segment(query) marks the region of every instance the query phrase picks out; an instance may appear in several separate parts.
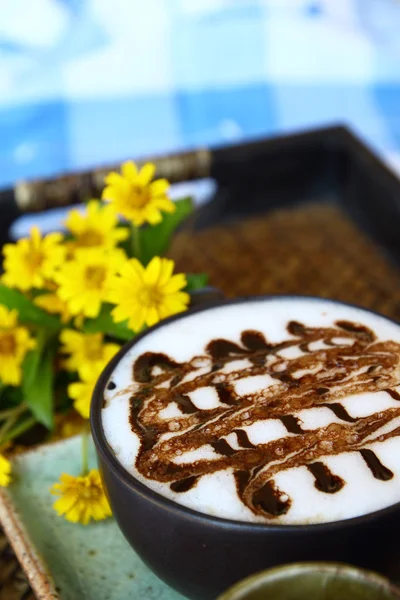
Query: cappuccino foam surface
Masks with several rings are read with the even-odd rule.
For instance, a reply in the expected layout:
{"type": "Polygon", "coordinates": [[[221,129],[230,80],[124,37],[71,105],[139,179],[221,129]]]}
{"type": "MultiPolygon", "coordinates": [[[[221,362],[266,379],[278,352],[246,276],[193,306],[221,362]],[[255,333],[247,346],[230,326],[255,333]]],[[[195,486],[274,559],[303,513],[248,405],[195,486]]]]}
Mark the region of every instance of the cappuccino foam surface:
{"type": "Polygon", "coordinates": [[[104,392],[103,427],[106,438],[121,465],[132,475],[154,491],[194,510],[225,519],[260,523],[307,524],[340,520],[376,511],[400,501],[400,327],[383,317],[355,308],[325,300],[293,298],[275,298],[228,305],[186,315],[147,334],[126,353],[117,365],[104,392]]]}

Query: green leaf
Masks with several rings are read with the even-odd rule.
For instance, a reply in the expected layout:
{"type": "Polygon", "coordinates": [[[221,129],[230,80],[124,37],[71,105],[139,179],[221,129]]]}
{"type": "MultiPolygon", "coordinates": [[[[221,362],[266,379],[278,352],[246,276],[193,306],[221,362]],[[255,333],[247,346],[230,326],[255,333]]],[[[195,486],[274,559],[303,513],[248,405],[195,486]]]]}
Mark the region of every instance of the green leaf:
{"type": "Polygon", "coordinates": [[[23,386],[24,392],[30,389],[30,388],[37,376],[37,372],[39,368],[42,356],[45,350],[45,346],[49,339],[49,334],[44,330],[39,330],[36,339],[36,345],[34,349],[28,352],[23,362],[22,368],[23,370],[23,386]]]}
{"type": "Polygon", "coordinates": [[[140,249],[141,259],[144,265],[147,265],[154,256],[160,256],[164,255],[168,248],[173,234],[177,227],[193,212],[194,208],[191,197],[186,197],[175,202],[176,210],[172,213],[163,213],[163,218],[162,222],[154,226],[148,226],[140,230],[140,249]]]}
{"type": "Polygon", "coordinates": [[[96,333],[100,332],[123,341],[129,341],[135,336],[134,332],[128,327],[127,322],[115,323],[111,315],[111,311],[114,307],[110,304],[103,304],[101,311],[98,317],[94,319],[87,319],[82,328],[84,333],[96,333]]]}
{"type": "Polygon", "coordinates": [[[49,429],[52,429],[54,424],[53,420],[54,370],[54,360],[56,349],[56,341],[54,340],[46,345],[38,344],[37,348],[29,353],[24,362],[23,393],[25,402],[31,410],[35,418],[49,429]]]}
{"type": "Polygon", "coordinates": [[[185,274],[187,281],[187,285],[185,289],[186,292],[192,292],[196,290],[202,289],[207,286],[208,280],[209,279],[208,275],[204,273],[198,274],[185,274]]]}
{"type": "Polygon", "coordinates": [[[24,391],[29,391],[30,387],[34,381],[39,367],[42,354],[42,349],[37,347],[33,350],[29,351],[24,360],[23,365],[23,385],[24,391]]]}
{"type": "Polygon", "coordinates": [[[53,315],[47,313],[32,302],[20,292],[0,284],[0,303],[10,309],[16,309],[19,314],[19,321],[50,329],[56,330],[60,329],[61,326],[59,318],[53,315]]]}

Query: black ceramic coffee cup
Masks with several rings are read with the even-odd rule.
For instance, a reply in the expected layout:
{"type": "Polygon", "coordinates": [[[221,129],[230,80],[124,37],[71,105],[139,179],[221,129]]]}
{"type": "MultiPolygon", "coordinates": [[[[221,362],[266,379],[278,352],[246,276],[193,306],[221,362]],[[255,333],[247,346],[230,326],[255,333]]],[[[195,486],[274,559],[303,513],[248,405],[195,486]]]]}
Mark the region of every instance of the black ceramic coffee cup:
{"type": "MultiPolygon", "coordinates": [[[[94,392],[91,410],[91,425],[100,468],[115,519],[128,541],[144,561],[160,578],[189,598],[196,600],[211,600],[234,583],[258,571],[286,563],[305,561],[339,561],[374,570],[393,578],[398,577],[400,572],[400,503],[364,516],[333,522],[310,525],[281,525],[238,522],[210,516],[187,508],[156,493],[137,480],[122,467],[108,444],[103,431],[101,417],[104,390],[111,374],[124,354],[150,331],[186,316],[186,312],[166,320],[139,335],[116,355],[102,373],[94,392]]],[[[243,298],[195,307],[192,312],[206,312],[209,308],[234,303],[244,303],[255,298],[243,298]]],[[[268,301],[268,296],[258,299],[268,301]]]]}

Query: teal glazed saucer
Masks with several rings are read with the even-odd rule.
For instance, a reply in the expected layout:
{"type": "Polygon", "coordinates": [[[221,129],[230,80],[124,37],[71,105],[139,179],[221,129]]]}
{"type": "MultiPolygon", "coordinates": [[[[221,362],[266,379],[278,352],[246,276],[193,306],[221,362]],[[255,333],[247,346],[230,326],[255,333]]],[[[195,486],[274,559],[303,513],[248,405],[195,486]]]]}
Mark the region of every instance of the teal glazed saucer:
{"type": "MultiPolygon", "coordinates": [[[[48,490],[58,479],[62,471],[76,476],[80,469],[80,436],[63,441],[41,446],[13,458],[14,481],[8,489],[0,488],[0,521],[30,582],[33,589],[39,600],[182,600],[183,596],[174,591],[154,575],[135,553],[125,540],[113,519],[95,523],[85,526],[69,523],[57,515],[52,508],[54,498],[48,490]]],[[[90,467],[96,467],[94,449],[90,447],[90,467]]]]}

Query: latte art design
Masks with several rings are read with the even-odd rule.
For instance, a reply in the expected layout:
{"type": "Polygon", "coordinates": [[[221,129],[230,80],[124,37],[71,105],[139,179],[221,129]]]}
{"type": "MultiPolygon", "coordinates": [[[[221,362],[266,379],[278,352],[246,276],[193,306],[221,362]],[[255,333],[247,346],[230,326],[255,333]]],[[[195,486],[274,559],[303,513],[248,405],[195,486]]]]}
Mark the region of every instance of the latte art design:
{"type": "Polygon", "coordinates": [[[349,321],[337,320],[332,327],[310,327],[296,321],[287,323],[288,337],[280,343],[270,343],[260,331],[242,330],[239,343],[224,339],[214,339],[206,346],[204,354],[186,362],[177,362],[163,353],[145,352],[136,358],[133,368],[134,389],[130,401],[130,426],[141,442],[135,460],[135,469],[144,479],[168,484],[172,492],[182,495],[198,485],[202,478],[218,471],[231,471],[235,478],[237,494],[241,501],[254,515],[270,521],[291,511],[291,496],[274,482],[277,475],[288,469],[306,467],[314,479],[314,485],[320,494],[336,494],[346,486],[346,480],[327,466],[324,459],[349,452],[358,452],[371,478],[385,482],[393,479],[393,473],[368,446],[400,435],[400,395],[395,389],[400,383],[400,344],[393,341],[379,341],[372,328],[349,321]],[[383,391],[399,404],[362,417],[352,417],[340,401],[356,395],[383,391]],[[334,422],[313,429],[307,428],[297,414],[302,410],[324,406],[335,418],[334,422]],[[249,431],[259,423],[267,427],[270,420],[281,422],[286,433],[280,437],[264,443],[252,443],[249,431]],[[210,406],[199,407],[193,399],[198,391],[217,394],[218,401],[210,406]]]}

